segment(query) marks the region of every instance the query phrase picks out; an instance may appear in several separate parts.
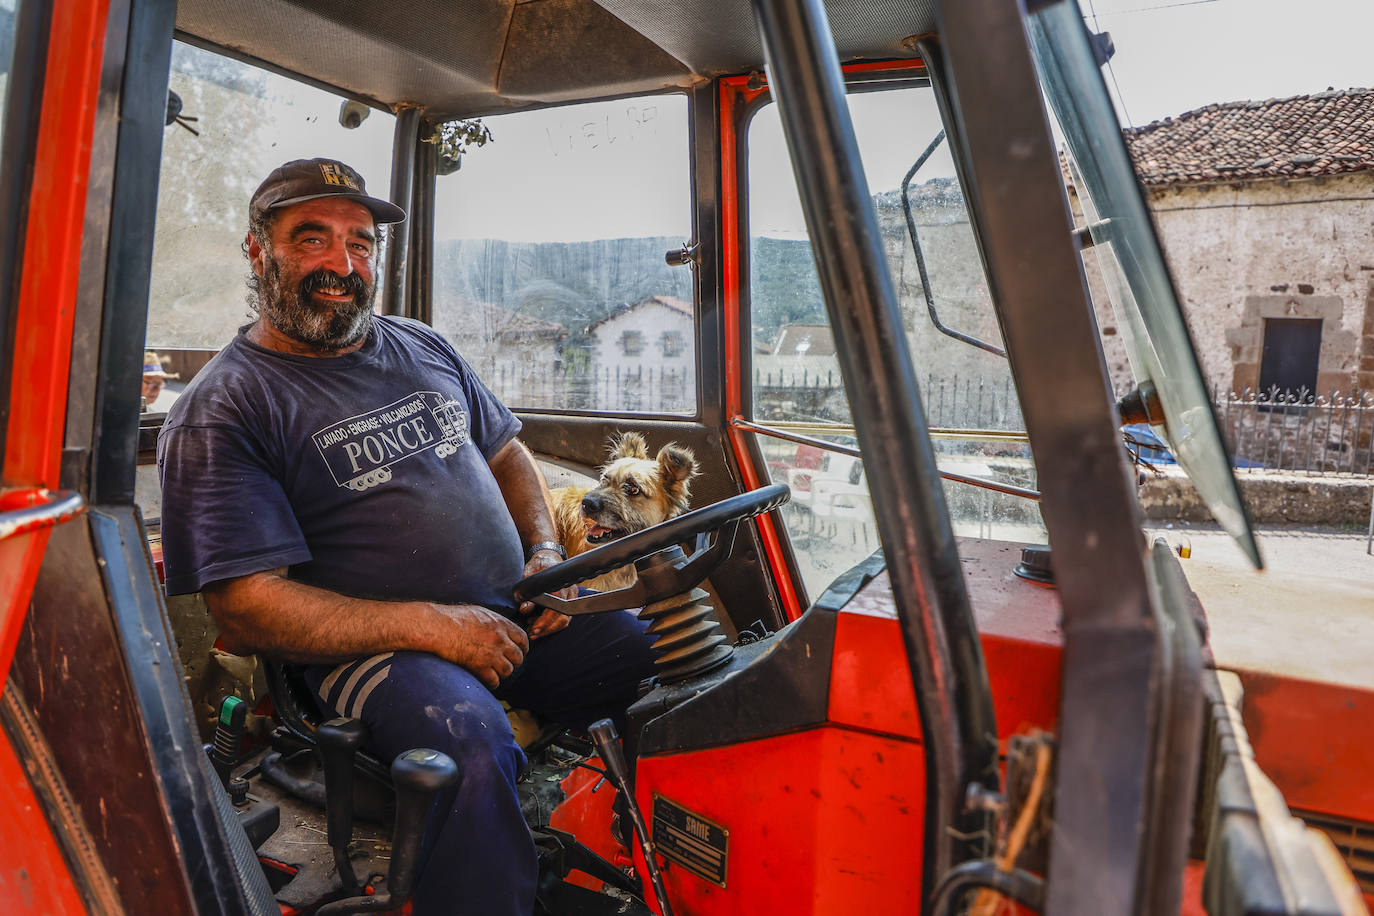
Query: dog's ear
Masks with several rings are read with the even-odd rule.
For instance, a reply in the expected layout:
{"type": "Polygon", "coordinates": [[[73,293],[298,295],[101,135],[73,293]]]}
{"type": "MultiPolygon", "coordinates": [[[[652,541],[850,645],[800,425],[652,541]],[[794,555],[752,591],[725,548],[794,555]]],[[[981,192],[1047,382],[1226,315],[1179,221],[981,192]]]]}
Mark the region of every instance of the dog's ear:
{"type": "Polygon", "coordinates": [[[698,474],[698,467],[694,454],[691,449],[670,442],[659,451],[656,458],[664,488],[680,511],[685,511],[688,501],[690,480],[698,474]]]}
{"type": "Polygon", "coordinates": [[[642,434],[635,432],[623,432],[612,437],[608,445],[608,460],[613,461],[623,458],[635,458],[644,460],[648,459],[647,443],[642,434]]]}

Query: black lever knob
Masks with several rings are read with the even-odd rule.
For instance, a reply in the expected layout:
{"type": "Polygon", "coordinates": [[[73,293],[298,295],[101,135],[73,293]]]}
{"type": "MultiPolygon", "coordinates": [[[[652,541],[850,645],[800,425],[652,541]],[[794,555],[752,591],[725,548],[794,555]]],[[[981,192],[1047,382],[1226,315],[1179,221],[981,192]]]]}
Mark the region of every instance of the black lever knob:
{"type": "Polygon", "coordinates": [[[614,783],[618,784],[628,784],[629,780],[628,768],[620,746],[618,733],[612,721],[608,718],[603,718],[589,726],[588,731],[614,783]]]}
{"type": "Polygon", "coordinates": [[[353,815],[354,762],[357,751],[367,738],[367,727],[358,719],[336,718],[321,725],[316,729],[316,740],[324,767],[327,829],[327,841],[334,851],[334,856],[344,890],[348,893],[356,891],[359,886],[348,855],[348,847],[352,839],[353,815]]]}
{"type": "Polygon", "coordinates": [[[662,916],[673,916],[656,858],[656,852],[641,810],[635,798],[629,779],[629,770],[620,744],[617,729],[608,717],[589,725],[588,731],[612,781],[626,804],[635,832],[638,837],[653,888],[662,916]]]}
{"type": "Polygon", "coordinates": [[[396,793],[396,817],[387,887],[393,906],[398,906],[413,893],[418,866],[419,850],[435,795],[440,791],[457,783],[460,775],[456,764],[450,757],[436,750],[420,748],[401,753],[392,764],[391,773],[396,793]]]}

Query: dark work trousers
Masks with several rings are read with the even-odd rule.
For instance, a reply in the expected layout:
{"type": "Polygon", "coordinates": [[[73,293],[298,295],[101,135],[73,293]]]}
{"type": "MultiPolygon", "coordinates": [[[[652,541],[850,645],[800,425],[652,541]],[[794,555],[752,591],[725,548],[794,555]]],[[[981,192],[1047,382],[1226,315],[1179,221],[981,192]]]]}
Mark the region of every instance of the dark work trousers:
{"type": "Polygon", "coordinates": [[[424,859],[414,899],[415,916],[529,916],[533,909],[537,874],[535,849],[519,805],[516,783],[527,759],[515,740],[499,698],[551,721],[579,729],[606,715],[623,725],[623,710],[636,699],[638,682],[652,674],[651,638],[631,611],[577,615],[565,629],[532,642],[523,665],[492,694],[470,673],[433,655],[414,652],[386,653],[339,666],[309,666],[304,676],[327,710],[362,719],[369,728],[369,749],[387,762],[406,750],[424,746],[444,752],[456,761],[462,777],[458,787],[439,796],[424,847],[424,859]]]}

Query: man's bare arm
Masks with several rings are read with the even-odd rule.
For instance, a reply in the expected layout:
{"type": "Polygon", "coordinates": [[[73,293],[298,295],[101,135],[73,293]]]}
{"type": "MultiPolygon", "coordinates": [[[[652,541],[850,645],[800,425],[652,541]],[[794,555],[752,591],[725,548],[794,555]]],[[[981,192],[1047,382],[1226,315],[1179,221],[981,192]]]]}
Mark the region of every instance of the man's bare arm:
{"type": "Polygon", "coordinates": [[[474,605],[442,605],[425,602],[387,602],[350,598],[286,578],[284,568],[211,583],[203,591],[227,649],[240,654],[263,653],[282,660],[307,663],[339,662],[380,652],[406,650],[429,652],[461,666],[493,688],[521,662],[529,641],[520,627],[493,611],[474,605]]]}
{"type": "MultiPolygon", "coordinates": [[[[490,460],[489,465],[498,484],[523,544],[527,546],[546,541],[558,542],[557,530],[549,510],[549,494],[546,482],[529,450],[517,439],[512,439],[490,460]]],[[[567,627],[570,618],[546,608],[530,626],[530,635],[536,639],[567,627]]],[[[524,572],[526,576],[561,562],[562,557],[554,551],[541,551],[534,554],[525,565],[524,572]]],[[[521,613],[532,613],[536,607],[528,600],[520,606],[521,613]]],[[[562,598],[576,597],[576,588],[568,588],[561,593],[562,598]]]]}
{"type": "Polygon", "coordinates": [[[489,463],[521,538],[522,544],[527,546],[546,541],[557,541],[557,531],[548,507],[549,503],[547,485],[530,452],[519,439],[512,439],[493,456],[489,463]]]}

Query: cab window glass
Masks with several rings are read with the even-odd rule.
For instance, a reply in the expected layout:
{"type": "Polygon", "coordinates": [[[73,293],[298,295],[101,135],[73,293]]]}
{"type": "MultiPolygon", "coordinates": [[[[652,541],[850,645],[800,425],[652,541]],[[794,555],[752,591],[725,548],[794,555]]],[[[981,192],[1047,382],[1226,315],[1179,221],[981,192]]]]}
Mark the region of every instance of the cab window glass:
{"type": "Polygon", "coordinates": [[[163,410],[205,357],[231,340],[239,327],[254,319],[247,300],[248,263],[240,248],[247,230],[248,200],[268,172],[291,159],[325,156],[341,159],[361,172],[372,195],[387,198],[394,119],[389,113],[361,108],[368,115],[352,130],[340,125],[343,97],[178,41],[173,50],[169,87],[181,102],[181,122],[166,127],[159,180],[159,195],[146,344],[178,379],[169,379],[151,409],[163,410]]]}
{"type": "Polygon", "coordinates": [[[596,411],[689,414],[696,410],[696,360],[691,269],[666,265],[665,251],[681,248],[692,235],[687,101],[682,95],[656,95],[483,118],[492,140],[463,154],[460,169],[437,180],[432,321],[504,402],[513,407],[596,411]]]}
{"type": "MultiPolygon", "coordinates": [[[[927,415],[933,427],[941,471],[1033,489],[1035,477],[1008,363],[1000,356],[942,333],[931,319],[922,274],[941,325],[995,348],[1002,343],[964,200],[946,143],[938,142],[942,128],[932,89],[921,84],[873,91],[851,91],[848,98],[860,150],[927,415]],[[934,142],[934,148],[906,185],[909,208],[903,206],[903,179],[934,142]]],[[[846,393],[776,106],[770,104],[756,112],[748,131],[750,259],[749,291],[753,362],[752,410],[755,420],[840,445],[841,452],[762,436],[758,439],[774,481],[790,484],[793,500],[783,513],[807,590],[814,597],[839,574],[880,547],[862,460],[844,452],[858,448],[846,393]]],[[[957,534],[1021,540],[1044,538],[1036,503],[949,480],[944,487],[957,534]]]]}
{"type": "Polygon", "coordinates": [[[0,0],[0,142],[4,141],[4,125],[6,112],[8,108],[8,95],[16,32],[16,22],[18,6],[18,0],[0,0]]]}
{"type": "Polygon", "coordinates": [[[159,194],[148,312],[142,395],[145,407],[135,497],[150,524],[160,516],[160,497],[151,445],[162,416],[194,376],[254,315],[248,303],[249,266],[241,247],[247,231],[249,197],[269,171],[292,159],[326,156],[341,159],[361,172],[372,195],[387,198],[394,118],[386,112],[371,110],[354,130],[340,126],[343,97],[187,44],[174,42],[169,87],[181,104],[180,119],[165,129],[159,180],[159,194]]]}

